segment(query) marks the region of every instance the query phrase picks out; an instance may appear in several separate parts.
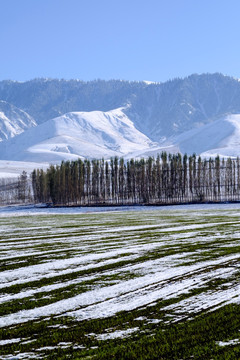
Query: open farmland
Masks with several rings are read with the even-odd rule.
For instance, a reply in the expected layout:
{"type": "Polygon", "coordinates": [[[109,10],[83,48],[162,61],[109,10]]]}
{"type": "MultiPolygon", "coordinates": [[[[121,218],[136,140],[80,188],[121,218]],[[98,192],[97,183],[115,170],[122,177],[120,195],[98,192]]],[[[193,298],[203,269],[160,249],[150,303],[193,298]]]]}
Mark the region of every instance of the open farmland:
{"type": "Polygon", "coordinates": [[[160,208],[132,211],[73,214],[45,214],[0,216],[0,359],[136,359],[240,359],[240,209],[184,209],[175,207],[164,210],[160,208]]]}

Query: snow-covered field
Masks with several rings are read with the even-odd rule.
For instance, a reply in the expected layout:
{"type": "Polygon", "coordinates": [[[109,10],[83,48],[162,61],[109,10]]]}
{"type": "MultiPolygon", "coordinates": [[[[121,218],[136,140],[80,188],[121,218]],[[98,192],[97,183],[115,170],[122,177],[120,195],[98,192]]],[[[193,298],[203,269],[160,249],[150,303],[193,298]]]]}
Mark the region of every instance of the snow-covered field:
{"type": "Polygon", "coordinates": [[[26,358],[35,358],[43,356],[59,349],[75,348],[79,351],[91,348],[88,342],[92,339],[102,342],[106,340],[128,337],[138,333],[154,332],[160,326],[181,321],[188,321],[203,313],[211,312],[228,304],[240,304],[240,298],[240,210],[239,206],[228,205],[221,209],[216,206],[202,208],[192,207],[141,208],[141,211],[114,211],[81,213],[76,209],[69,213],[52,214],[40,211],[3,209],[0,213],[0,324],[3,338],[0,343],[0,359],[6,359],[13,355],[19,360],[24,353],[26,358]],[[69,337],[65,334],[77,326],[81,326],[80,337],[69,342],[69,337]],[[56,333],[54,340],[52,335],[44,337],[44,332],[56,333]]]}
{"type": "Polygon", "coordinates": [[[44,163],[24,162],[18,161],[0,160],[0,179],[5,178],[16,178],[20,176],[18,175],[21,175],[23,171],[26,171],[28,175],[30,175],[34,169],[42,169],[46,170],[49,166],[49,163],[44,163]]]}

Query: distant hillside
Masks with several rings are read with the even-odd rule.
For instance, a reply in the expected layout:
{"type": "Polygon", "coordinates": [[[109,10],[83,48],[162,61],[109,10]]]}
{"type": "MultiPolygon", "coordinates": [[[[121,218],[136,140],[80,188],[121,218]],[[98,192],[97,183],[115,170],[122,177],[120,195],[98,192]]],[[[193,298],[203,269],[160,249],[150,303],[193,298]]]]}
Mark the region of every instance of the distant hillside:
{"type": "Polygon", "coordinates": [[[0,143],[0,160],[12,160],[38,162],[57,162],[63,160],[73,160],[79,157],[88,158],[108,158],[111,156],[123,156],[133,151],[146,151],[155,145],[150,139],[135,128],[133,124],[122,111],[122,109],[117,109],[113,111],[105,112],[96,111],[94,112],[76,112],[68,113],[60,117],[48,121],[37,126],[10,140],[0,143]]]}
{"type": "Polygon", "coordinates": [[[69,112],[90,111],[109,111],[120,107],[127,106],[125,113],[133,122],[136,128],[155,141],[160,141],[170,136],[180,134],[185,131],[199,127],[227,114],[233,113],[240,113],[240,82],[236,79],[218,74],[205,74],[201,75],[192,75],[183,79],[176,79],[163,83],[131,82],[116,80],[106,81],[100,80],[85,82],[74,80],[59,80],[37,79],[26,82],[0,81],[0,99],[11,103],[31,115],[39,124],[69,112]]]}
{"type": "Polygon", "coordinates": [[[171,137],[159,144],[159,146],[147,150],[143,152],[139,151],[128,154],[127,158],[136,157],[142,157],[155,156],[163,151],[170,152],[168,153],[196,154],[206,158],[215,157],[218,155],[222,157],[240,157],[240,114],[236,114],[232,115],[228,115],[224,116],[198,128],[193,129],[171,137]]]}

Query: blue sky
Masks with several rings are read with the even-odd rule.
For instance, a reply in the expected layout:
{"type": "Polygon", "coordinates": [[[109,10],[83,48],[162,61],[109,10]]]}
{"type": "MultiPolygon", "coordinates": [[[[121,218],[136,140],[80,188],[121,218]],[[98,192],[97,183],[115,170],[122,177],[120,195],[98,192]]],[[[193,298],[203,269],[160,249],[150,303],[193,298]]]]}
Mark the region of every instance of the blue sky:
{"type": "Polygon", "coordinates": [[[76,78],[84,80],[107,79],[164,81],[177,77],[184,77],[193,73],[218,72],[240,78],[240,0],[107,0],[0,0],[1,21],[0,26],[0,80],[7,79],[23,81],[38,77],[63,78],[67,79],[76,78]]]}

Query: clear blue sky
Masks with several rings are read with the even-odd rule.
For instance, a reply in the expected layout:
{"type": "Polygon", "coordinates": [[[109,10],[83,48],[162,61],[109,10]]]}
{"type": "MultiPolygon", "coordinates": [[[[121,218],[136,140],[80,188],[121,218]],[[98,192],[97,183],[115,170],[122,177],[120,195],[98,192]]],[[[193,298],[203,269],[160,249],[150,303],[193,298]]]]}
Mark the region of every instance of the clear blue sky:
{"type": "Polygon", "coordinates": [[[218,72],[240,78],[240,0],[234,0],[0,0],[0,80],[9,79],[22,81],[40,77],[91,80],[99,78],[106,79],[165,81],[172,78],[188,76],[193,73],[218,72]]]}

